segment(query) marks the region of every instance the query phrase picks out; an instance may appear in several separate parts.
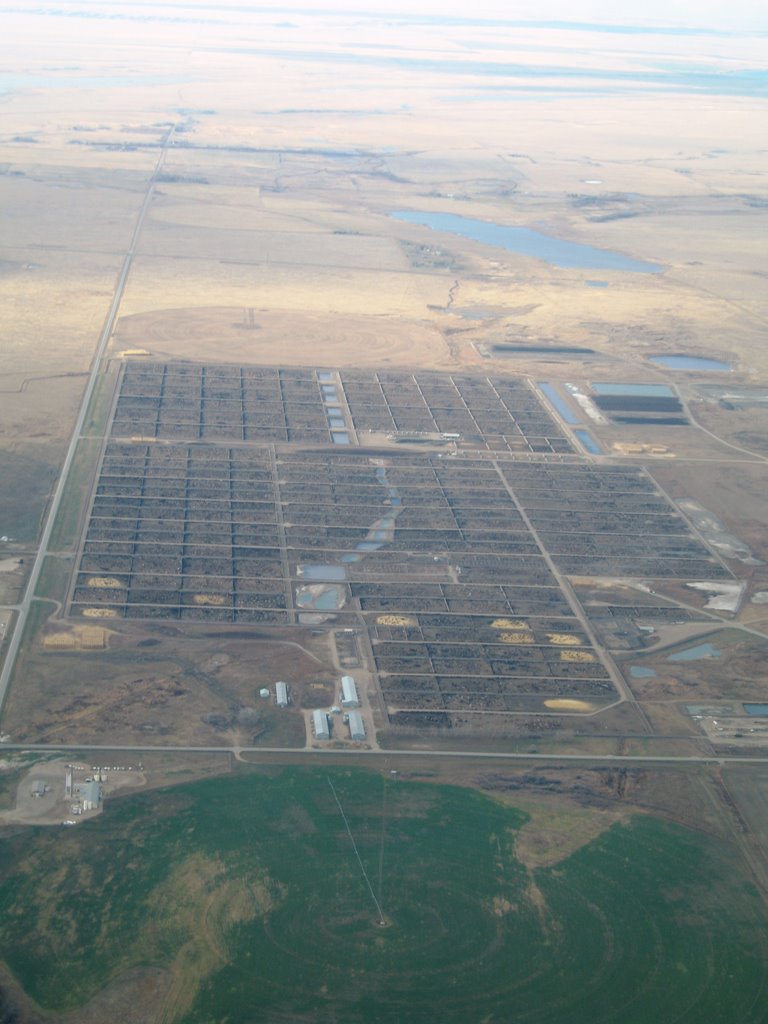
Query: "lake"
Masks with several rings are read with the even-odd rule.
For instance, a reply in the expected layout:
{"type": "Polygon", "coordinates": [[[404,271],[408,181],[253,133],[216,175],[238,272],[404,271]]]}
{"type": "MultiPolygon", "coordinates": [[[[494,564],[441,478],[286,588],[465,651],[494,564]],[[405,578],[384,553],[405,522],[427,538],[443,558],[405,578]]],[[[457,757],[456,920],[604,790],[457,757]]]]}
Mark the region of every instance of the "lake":
{"type": "Polygon", "coordinates": [[[642,273],[658,273],[664,268],[659,264],[637,260],[623,254],[561,239],[527,228],[511,227],[448,213],[434,213],[414,211],[395,211],[390,214],[394,219],[444,232],[540,260],[556,267],[584,269],[606,269],[642,273]]]}

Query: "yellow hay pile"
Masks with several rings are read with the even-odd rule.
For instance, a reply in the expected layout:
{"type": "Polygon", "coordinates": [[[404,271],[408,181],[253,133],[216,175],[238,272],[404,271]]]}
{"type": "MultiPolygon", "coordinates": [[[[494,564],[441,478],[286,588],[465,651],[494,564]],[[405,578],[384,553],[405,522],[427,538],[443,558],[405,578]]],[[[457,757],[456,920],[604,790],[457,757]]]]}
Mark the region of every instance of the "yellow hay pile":
{"type": "Polygon", "coordinates": [[[198,605],[215,606],[220,606],[225,604],[225,598],[223,595],[213,594],[197,594],[193,596],[193,602],[198,605]]]}
{"type": "Polygon", "coordinates": [[[526,644],[530,644],[534,643],[534,635],[529,632],[506,632],[500,634],[499,637],[502,643],[515,645],[526,644]]]}
{"type": "Polygon", "coordinates": [[[579,646],[582,642],[581,638],[575,635],[562,633],[548,633],[547,636],[551,644],[563,646],[579,646]]]}
{"type": "Polygon", "coordinates": [[[80,649],[85,650],[105,649],[106,643],[107,631],[102,628],[93,626],[81,626],[69,631],[62,631],[51,633],[43,638],[43,647],[47,650],[59,651],[80,649]]]}
{"type": "Polygon", "coordinates": [[[582,700],[562,698],[552,698],[544,701],[544,705],[552,710],[573,711],[580,711],[585,712],[593,710],[592,705],[582,700]]]}
{"type": "Polygon", "coordinates": [[[612,444],[613,450],[621,454],[642,454],[649,453],[655,455],[664,455],[668,456],[672,455],[668,447],[661,445],[642,443],[617,443],[612,444]]]}
{"type": "Polygon", "coordinates": [[[102,628],[90,626],[83,626],[76,629],[77,637],[81,648],[88,650],[104,649],[106,645],[107,632],[102,628]]]}
{"type": "Polygon", "coordinates": [[[503,618],[499,618],[491,621],[491,628],[499,630],[528,630],[528,625],[525,621],[503,618]]]}
{"type": "Polygon", "coordinates": [[[46,650],[73,650],[76,646],[74,634],[67,632],[60,632],[51,634],[43,638],[43,645],[46,650]]]}
{"type": "Polygon", "coordinates": [[[90,618],[113,618],[118,616],[116,610],[109,608],[87,608],[82,611],[83,616],[90,618]]]}
{"type": "Polygon", "coordinates": [[[375,621],[378,625],[398,627],[416,626],[416,621],[414,618],[401,615],[394,615],[389,614],[377,616],[375,621]]]}
{"type": "Polygon", "coordinates": [[[109,589],[123,589],[125,584],[113,577],[99,576],[92,576],[87,579],[86,584],[88,586],[96,588],[109,589]]]}
{"type": "Polygon", "coordinates": [[[564,662],[574,662],[583,663],[594,662],[595,658],[593,654],[587,651],[581,650],[569,650],[560,652],[560,660],[564,662]]]}

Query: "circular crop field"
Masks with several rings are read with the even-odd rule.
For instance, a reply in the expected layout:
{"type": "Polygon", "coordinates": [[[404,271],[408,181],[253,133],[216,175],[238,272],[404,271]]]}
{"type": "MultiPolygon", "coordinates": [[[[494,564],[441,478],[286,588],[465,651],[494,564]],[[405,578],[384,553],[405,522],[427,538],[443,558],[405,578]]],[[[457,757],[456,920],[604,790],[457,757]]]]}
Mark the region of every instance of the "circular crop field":
{"type": "Polygon", "coordinates": [[[166,967],[173,980],[161,1009],[165,1019],[192,1023],[293,1021],[416,1024],[485,1021],[501,1024],[647,1024],[651,1021],[720,1024],[765,1022],[766,913],[757,895],[729,862],[729,850],[709,838],[645,816],[611,829],[555,867],[529,872],[515,857],[515,838],[525,815],[469,790],[392,780],[371,773],[333,769],[216,779],[116,802],[102,818],[57,837],[12,836],[26,869],[4,869],[0,891],[6,912],[1,930],[4,957],[30,995],[54,1010],[82,1001],[133,963],[166,967]],[[64,891],[74,867],[89,873],[94,897],[68,902],[64,891]],[[59,898],[66,907],[61,933],[52,928],[51,907],[59,898]],[[37,866],[58,882],[41,890],[37,866]],[[31,950],[49,970],[29,972],[31,950]]]}

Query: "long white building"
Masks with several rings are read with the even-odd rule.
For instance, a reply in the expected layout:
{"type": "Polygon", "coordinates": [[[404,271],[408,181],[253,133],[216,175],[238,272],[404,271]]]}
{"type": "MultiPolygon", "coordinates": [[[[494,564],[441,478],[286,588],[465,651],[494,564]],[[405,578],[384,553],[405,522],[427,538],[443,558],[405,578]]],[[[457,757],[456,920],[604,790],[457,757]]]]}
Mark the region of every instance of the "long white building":
{"type": "Polygon", "coordinates": [[[358,708],[360,704],[356,685],[353,677],[346,675],[341,678],[341,692],[342,690],[341,703],[344,708],[358,708]]]}
{"type": "Polygon", "coordinates": [[[328,716],[324,711],[318,709],[313,711],[312,719],[315,738],[319,740],[330,740],[330,734],[328,716]]]}
{"type": "Polygon", "coordinates": [[[276,694],[276,702],[278,707],[287,707],[289,702],[287,686],[285,682],[281,681],[277,681],[275,686],[276,694]]]}
{"type": "Polygon", "coordinates": [[[350,739],[354,741],[360,741],[364,740],[366,735],[364,722],[361,713],[355,710],[351,710],[348,716],[348,722],[350,733],[350,739]]]}

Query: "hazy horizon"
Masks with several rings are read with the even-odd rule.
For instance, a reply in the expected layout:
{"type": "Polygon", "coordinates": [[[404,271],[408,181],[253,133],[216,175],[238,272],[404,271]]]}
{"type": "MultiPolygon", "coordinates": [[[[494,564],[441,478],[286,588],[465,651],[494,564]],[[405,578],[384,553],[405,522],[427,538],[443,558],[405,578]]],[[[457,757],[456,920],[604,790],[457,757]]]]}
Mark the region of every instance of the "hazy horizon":
{"type": "Polygon", "coordinates": [[[480,0],[470,6],[459,0],[414,0],[408,4],[400,0],[375,0],[369,3],[362,3],[351,0],[304,0],[286,5],[240,3],[232,0],[218,10],[234,7],[259,11],[272,10],[283,13],[310,11],[369,14],[390,13],[397,16],[416,17],[425,15],[453,19],[496,19],[508,22],[521,21],[535,23],[545,20],[611,24],[655,24],[661,27],[705,27],[717,30],[768,30],[768,13],[764,5],[750,0],[725,4],[720,0],[649,0],[640,8],[635,4],[596,0],[575,4],[569,0],[540,0],[533,12],[530,5],[519,0],[480,0]]]}

